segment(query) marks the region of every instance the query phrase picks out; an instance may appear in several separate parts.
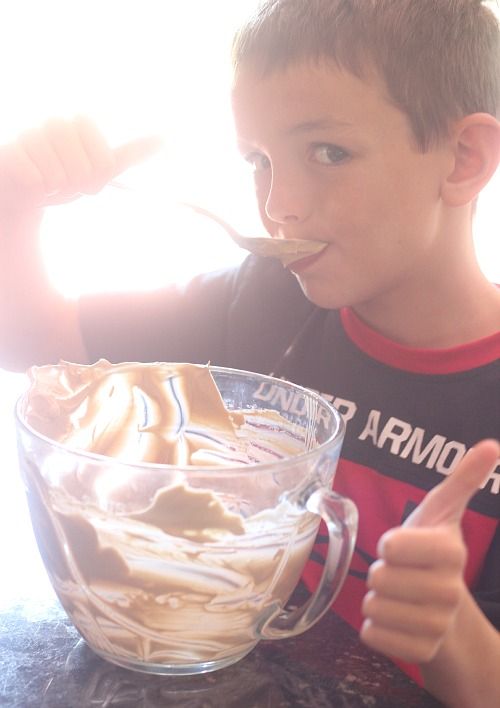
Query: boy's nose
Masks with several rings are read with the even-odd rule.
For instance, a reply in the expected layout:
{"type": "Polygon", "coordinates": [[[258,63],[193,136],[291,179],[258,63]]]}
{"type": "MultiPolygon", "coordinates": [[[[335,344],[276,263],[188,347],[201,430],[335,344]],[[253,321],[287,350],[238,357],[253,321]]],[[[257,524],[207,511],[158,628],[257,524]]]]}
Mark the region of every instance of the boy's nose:
{"type": "Polygon", "coordinates": [[[311,202],[307,187],[299,180],[288,173],[282,174],[278,174],[273,170],[271,182],[265,205],[265,211],[268,218],[274,222],[284,224],[292,222],[301,222],[307,219],[310,214],[311,206],[311,202]]]}

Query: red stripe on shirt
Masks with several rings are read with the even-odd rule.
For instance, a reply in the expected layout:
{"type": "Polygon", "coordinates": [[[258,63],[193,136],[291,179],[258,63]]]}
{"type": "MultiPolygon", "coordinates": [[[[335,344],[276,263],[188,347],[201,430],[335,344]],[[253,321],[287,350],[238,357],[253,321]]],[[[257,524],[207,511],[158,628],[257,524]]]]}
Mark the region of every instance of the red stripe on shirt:
{"type": "Polygon", "coordinates": [[[352,341],[369,356],[391,367],[415,373],[432,374],[448,374],[473,369],[490,363],[500,358],[500,332],[478,340],[455,347],[443,349],[412,348],[394,342],[372,329],[361,320],[351,308],[342,308],[341,313],[341,318],[344,329],[352,341]]]}

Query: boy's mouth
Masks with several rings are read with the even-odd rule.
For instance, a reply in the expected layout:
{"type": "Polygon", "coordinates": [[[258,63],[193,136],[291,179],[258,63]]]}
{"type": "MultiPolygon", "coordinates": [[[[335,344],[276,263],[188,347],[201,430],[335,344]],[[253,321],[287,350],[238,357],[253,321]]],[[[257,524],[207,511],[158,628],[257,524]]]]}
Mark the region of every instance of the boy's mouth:
{"type": "Polygon", "coordinates": [[[316,262],[322,256],[324,248],[320,252],[295,260],[287,265],[286,266],[289,270],[298,275],[299,275],[306,270],[316,262]]]}

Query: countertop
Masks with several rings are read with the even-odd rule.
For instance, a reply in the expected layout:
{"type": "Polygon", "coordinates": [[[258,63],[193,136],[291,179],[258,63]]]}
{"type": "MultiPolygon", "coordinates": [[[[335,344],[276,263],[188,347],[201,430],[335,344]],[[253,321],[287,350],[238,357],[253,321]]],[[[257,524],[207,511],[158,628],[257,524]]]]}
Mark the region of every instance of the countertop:
{"type": "Polygon", "coordinates": [[[211,674],[179,678],[152,676],[119,668],[97,657],[79,637],[57,602],[36,601],[34,591],[32,599],[4,608],[0,616],[0,705],[12,707],[80,708],[120,706],[134,708],[154,708],[162,706],[202,708],[330,708],[359,707],[429,708],[440,705],[384,658],[371,652],[360,643],[355,632],[330,611],[318,624],[302,636],[277,642],[263,642],[238,664],[211,674]]]}

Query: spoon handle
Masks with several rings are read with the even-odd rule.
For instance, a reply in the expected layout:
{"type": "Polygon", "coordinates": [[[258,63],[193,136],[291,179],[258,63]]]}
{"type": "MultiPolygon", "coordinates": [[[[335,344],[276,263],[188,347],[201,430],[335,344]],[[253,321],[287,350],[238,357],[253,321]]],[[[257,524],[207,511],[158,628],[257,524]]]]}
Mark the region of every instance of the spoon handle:
{"type": "MultiPolygon", "coordinates": [[[[286,266],[302,258],[319,253],[328,245],[324,242],[307,239],[295,239],[273,238],[269,236],[259,237],[243,236],[225,220],[213,212],[194,203],[178,200],[176,204],[191,210],[214,221],[221,226],[236,244],[256,255],[276,257],[286,266]]],[[[135,190],[117,180],[112,180],[108,185],[129,191],[135,190]]]]}

